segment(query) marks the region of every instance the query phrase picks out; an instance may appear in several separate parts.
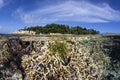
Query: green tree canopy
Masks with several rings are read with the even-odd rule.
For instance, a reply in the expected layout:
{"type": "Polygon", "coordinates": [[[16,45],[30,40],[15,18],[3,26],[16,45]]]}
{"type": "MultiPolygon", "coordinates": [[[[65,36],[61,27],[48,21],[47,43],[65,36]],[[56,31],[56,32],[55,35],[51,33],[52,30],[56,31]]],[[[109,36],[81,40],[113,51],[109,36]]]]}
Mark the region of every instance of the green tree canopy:
{"type": "Polygon", "coordinates": [[[56,33],[69,34],[99,34],[98,30],[97,32],[96,30],[83,28],[79,26],[73,26],[71,27],[67,25],[59,24],[48,24],[44,26],[36,26],[26,27],[23,29],[20,30],[24,30],[35,31],[37,35],[38,34],[43,33],[43,34],[56,33]]]}

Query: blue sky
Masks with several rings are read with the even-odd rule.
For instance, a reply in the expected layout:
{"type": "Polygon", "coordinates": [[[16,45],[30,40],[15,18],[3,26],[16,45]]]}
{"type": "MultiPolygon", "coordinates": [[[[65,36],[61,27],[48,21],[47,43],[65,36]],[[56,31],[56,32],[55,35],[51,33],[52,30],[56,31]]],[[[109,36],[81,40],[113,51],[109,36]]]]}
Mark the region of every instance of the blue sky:
{"type": "Polygon", "coordinates": [[[19,29],[23,28],[27,26],[44,25],[53,23],[66,24],[70,26],[77,26],[77,25],[88,28],[89,29],[94,29],[99,31],[102,33],[120,33],[120,0],[0,0],[0,33],[9,33],[14,32],[19,29]]]}

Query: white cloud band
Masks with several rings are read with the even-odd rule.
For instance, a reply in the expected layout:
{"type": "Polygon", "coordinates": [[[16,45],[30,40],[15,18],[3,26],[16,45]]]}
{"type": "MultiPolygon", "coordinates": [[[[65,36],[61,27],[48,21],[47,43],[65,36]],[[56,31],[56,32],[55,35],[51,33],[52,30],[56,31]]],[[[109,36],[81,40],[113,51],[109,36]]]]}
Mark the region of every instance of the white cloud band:
{"type": "Polygon", "coordinates": [[[4,3],[4,0],[0,0],[0,9],[3,5],[4,3]]]}
{"type": "Polygon", "coordinates": [[[70,1],[65,1],[65,2],[60,4],[48,6],[46,8],[42,8],[40,7],[35,10],[29,11],[31,12],[26,12],[22,10],[19,9],[16,11],[19,15],[21,20],[26,23],[50,23],[60,21],[70,21],[81,22],[94,23],[98,23],[102,22],[103,23],[113,21],[120,21],[120,11],[115,10],[108,5],[108,4],[96,5],[86,1],[72,1],[68,0],[70,1]]]}

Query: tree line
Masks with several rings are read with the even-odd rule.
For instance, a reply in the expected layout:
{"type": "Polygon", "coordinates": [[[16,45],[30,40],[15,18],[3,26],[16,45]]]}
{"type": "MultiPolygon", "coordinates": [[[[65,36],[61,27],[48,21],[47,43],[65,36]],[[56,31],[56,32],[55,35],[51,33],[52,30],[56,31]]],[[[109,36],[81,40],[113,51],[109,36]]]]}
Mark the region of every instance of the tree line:
{"type": "Polygon", "coordinates": [[[89,29],[83,28],[79,26],[75,26],[71,27],[67,25],[59,24],[48,24],[44,26],[37,26],[25,27],[24,29],[20,29],[20,30],[24,30],[33,31],[37,33],[35,34],[40,34],[40,33],[44,34],[55,33],[68,34],[99,34],[99,31],[97,31],[93,29],[89,29]]]}

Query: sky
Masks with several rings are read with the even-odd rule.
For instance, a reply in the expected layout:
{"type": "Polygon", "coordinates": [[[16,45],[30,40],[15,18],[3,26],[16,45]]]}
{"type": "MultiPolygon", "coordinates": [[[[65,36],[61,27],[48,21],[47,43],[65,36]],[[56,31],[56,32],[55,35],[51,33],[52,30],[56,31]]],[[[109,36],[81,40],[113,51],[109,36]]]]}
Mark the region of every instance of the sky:
{"type": "Polygon", "coordinates": [[[0,0],[0,33],[10,33],[14,32],[19,29],[24,29],[22,28],[39,25],[43,25],[55,23],[60,24],[65,24],[71,26],[79,26],[84,27],[90,29],[94,29],[98,31],[100,31],[100,33],[120,33],[120,0],[0,0]]]}

